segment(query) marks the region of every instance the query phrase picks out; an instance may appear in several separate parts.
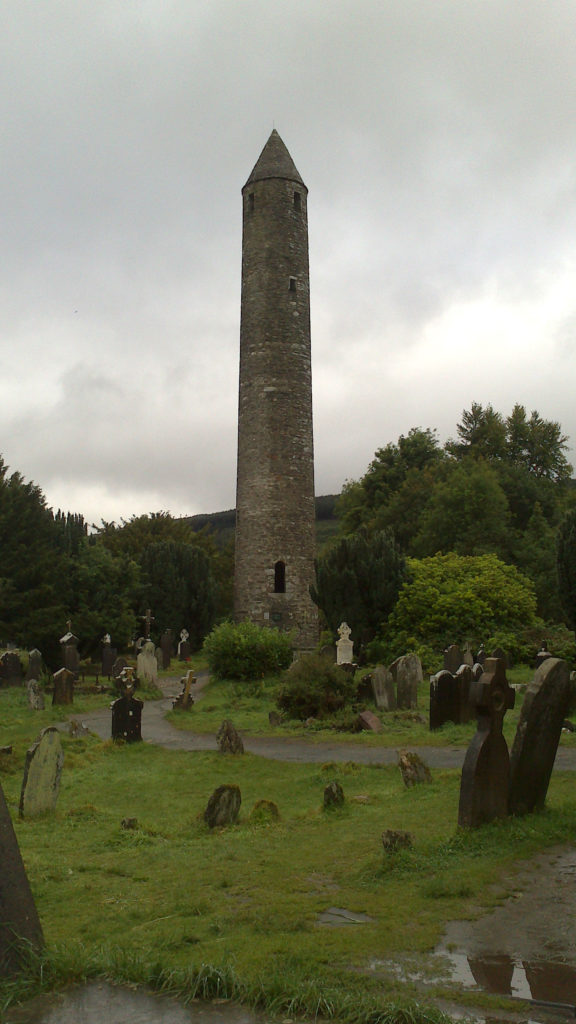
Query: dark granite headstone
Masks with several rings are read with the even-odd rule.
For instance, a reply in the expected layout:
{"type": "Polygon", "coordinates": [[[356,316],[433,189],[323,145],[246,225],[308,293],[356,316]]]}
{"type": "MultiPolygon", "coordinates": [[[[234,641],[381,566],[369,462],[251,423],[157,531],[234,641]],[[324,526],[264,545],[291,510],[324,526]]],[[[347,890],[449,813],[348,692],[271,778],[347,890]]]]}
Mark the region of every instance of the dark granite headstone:
{"type": "Polygon", "coordinates": [[[429,720],[430,730],[434,731],[448,722],[456,722],[458,710],[457,687],[454,675],[448,669],[443,669],[430,678],[430,705],[429,720]]]}
{"type": "Polygon", "coordinates": [[[73,673],[74,679],[78,680],[80,662],[78,648],[77,650],[78,638],[69,630],[60,640],[64,668],[73,673]]]}
{"type": "Polygon", "coordinates": [[[7,651],[0,660],[0,680],[4,686],[19,686],[22,682],[22,668],[19,655],[16,651],[7,651]]]}
{"type": "Polygon", "coordinates": [[[526,690],[510,758],[510,784],[509,807],[510,813],[521,815],[543,807],[545,800],[563,725],[570,704],[571,688],[569,668],[565,661],[548,657],[537,670],[526,690]]]}
{"type": "Polygon", "coordinates": [[[210,798],[204,813],[204,820],[210,828],[220,827],[236,823],[241,805],[241,793],[238,785],[221,785],[214,792],[210,798]]]}
{"type": "Polygon", "coordinates": [[[464,662],[464,656],[462,651],[458,645],[452,644],[445,650],[443,655],[444,661],[443,665],[444,669],[450,672],[454,675],[458,669],[464,662]]]}
{"type": "Polygon", "coordinates": [[[117,659],[117,649],[113,647],[110,643],[103,643],[101,655],[101,667],[102,675],[107,678],[113,677],[114,671],[114,666],[117,659]]]}
{"type": "Polygon", "coordinates": [[[25,681],[33,680],[38,681],[43,674],[42,653],[37,649],[32,649],[28,655],[28,665],[25,678],[25,681]]]}
{"type": "Polygon", "coordinates": [[[477,712],[477,731],[466,753],[461,779],[458,825],[465,827],[474,827],[507,815],[510,767],[508,748],[502,732],[503,719],[507,709],[514,707],[515,695],[506,678],[504,662],[499,659],[486,659],[484,671],[479,680],[473,680],[470,686],[470,702],[477,712]]]}
{"type": "Polygon", "coordinates": [[[69,705],[73,704],[74,690],[74,673],[64,667],[54,674],[53,679],[53,692],[52,705],[69,705]]]}
{"type": "Polygon", "coordinates": [[[2,789],[0,788],[0,977],[5,978],[14,976],[23,968],[27,952],[31,949],[39,954],[44,944],[42,929],[21,855],[11,818],[2,789]]]}
{"type": "Polygon", "coordinates": [[[173,633],[171,629],[168,629],[163,632],[160,642],[160,646],[162,651],[162,668],[165,670],[169,668],[171,663],[171,658],[173,654],[173,633]]]}
{"type": "Polygon", "coordinates": [[[114,701],[112,705],[112,740],[122,740],[128,743],[141,741],[141,723],[143,702],[135,698],[130,693],[114,701]]]}
{"type": "Polygon", "coordinates": [[[486,658],[486,654],[485,649],[483,644],[481,644],[476,656],[475,662],[483,666],[485,662],[486,658]]]}

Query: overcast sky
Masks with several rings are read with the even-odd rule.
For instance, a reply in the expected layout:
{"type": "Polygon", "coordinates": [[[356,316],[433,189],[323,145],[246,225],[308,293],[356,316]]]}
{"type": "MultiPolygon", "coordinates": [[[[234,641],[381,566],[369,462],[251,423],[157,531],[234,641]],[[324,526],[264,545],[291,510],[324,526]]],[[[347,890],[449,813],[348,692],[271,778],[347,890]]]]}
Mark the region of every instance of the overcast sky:
{"type": "Polygon", "coordinates": [[[561,424],[573,450],[576,440],[576,5],[569,0],[108,0],[4,0],[0,14],[1,176],[0,209],[0,450],[9,466],[40,485],[50,506],[79,513],[95,524],[162,509],[180,515],[223,510],[235,505],[242,187],[274,126],[283,138],[309,191],[316,493],[332,493],[364,473],[376,450],[416,426],[437,428],[441,442],[454,435],[463,410],[478,400],[508,415],[516,401],[561,424]]]}

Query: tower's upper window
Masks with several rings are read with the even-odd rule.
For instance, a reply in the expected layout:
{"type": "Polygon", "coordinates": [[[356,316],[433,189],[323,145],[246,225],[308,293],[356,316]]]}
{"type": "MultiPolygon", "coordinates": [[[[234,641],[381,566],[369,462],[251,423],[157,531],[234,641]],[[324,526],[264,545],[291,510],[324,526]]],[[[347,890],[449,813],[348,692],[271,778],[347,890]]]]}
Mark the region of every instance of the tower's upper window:
{"type": "Polygon", "coordinates": [[[285,593],[286,587],[286,569],[284,561],[277,561],[274,566],[274,593],[285,593]]]}
{"type": "Polygon", "coordinates": [[[294,209],[296,210],[300,210],[301,208],[301,195],[300,193],[295,191],[293,197],[293,201],[294,209]]]}
{"type": "Polygon", "coordinates": [[[290,277],[289,280],[289,289],[292,293],[296,291],[296,278],[294,277],[290,277]]]}
{"type": "Polygon", "coordinates": [[[250,212],[254,211],[255,200],[254,193],[249,193],[248,198],[248,207],[250,212]]]}

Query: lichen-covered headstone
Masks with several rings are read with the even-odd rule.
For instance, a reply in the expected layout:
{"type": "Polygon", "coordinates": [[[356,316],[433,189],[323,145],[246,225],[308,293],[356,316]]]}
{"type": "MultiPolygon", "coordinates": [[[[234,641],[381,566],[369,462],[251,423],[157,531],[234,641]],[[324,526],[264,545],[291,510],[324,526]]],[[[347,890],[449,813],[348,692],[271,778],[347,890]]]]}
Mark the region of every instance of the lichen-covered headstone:
{"type": "Polygon", "coordinates": [[[224,720],[221,724],[216,736],[219,748],[221,753],[240,754],[244,754],[244,746],[241,737],[233,724],[230,720],[224,720]]]}
{"type": "Polygon", "coordinates": [[[545,800],[564,721],[569,709],[571,693],[570,673],[566,661],[549,657],[543,661],[526,690],[510,758],[510,784],[509,807],[510,813],[522,815],[544,806],[545,800]]]}
{"type": "Polygon", "coordinates": [[[37,680],[35,679],[29,679],[26,685],[27,689],[28,706],[33,710],[44,710],[45,706],[45,702],[44,695],[37,680]]]}
{"type": "Polygon", "coordinates": [[[502,732],[503,720],[506,710],[514,707],[515,695],[506,678],[504,660],[490,658],[485,661],[484,671],[478,680],[473,680],[470,686],[470,702],[477,712],[477,731],[466,751],[461,780],[458,824],[464,827],[475,827],[507,815],[510,768],[510,759],[507,745],[502,732]]]}
{"type": "Polygon", "coordinates": [[[136,673],[141,684],[157,684],[158,676],[158,666],[155,654],[155,648],[152,641],[146,640],[140,652],[137,657],[136,669],[136,673]]]}
{"type": "Polygon", "coordinates": [[[210,828],[221,827],[236,823],[241,805],[241,793],[238,785],[224,785],[218,787],[210,798],[204,813],[204,820],[210,828]]]}
{"type": "Polygon", "coordinates": [[[325,787],[323,797],[323,805],[324,809],[343,806],[345,799],[342,787],[337,780],[332,781],[325,787]]]}
{"type": "Polygon", "coordinates": [[[51,813],[55,810],[58,796],[64,758],[59,732],[56,727],[48,727],[41,731],[38,741],[27,751],[19,807],[20,817],[28,819],[51,813]]]}
{"type": "Polygon", "coordinates": [[[398,752],[398,764],[405,786],[409,788],[422,783],[430,783],[432,780],[430,769],[417,753],[404,750],[398,752]]]}
{"type": "Polygon", "coordinates": [[[396,692],[396,685],[391,672],[384,665],[377,665],[371,676],[371,681],[374,698],[377,707],[382,710],[392,711],[396,710],[397,705],[396,692]]]}
{"type": "Polygon", "coordinates": [[[42,929],[21,855],[11,818],[2,789],[0,788],[0,977],[7,978],[16,975],[23,966],[23,954],[31,949],[36,952],[41,952],[44,943],[42,929]]]}
{"type": "Polygon", "coordinates": [[[417,654],[409,653],[397,659],[390,665],[390,671],[396,683],[397,699],[397,705],[398,709],[412,710],[418,708],[418,685],[423,682],[422,666],[417,654]]]}

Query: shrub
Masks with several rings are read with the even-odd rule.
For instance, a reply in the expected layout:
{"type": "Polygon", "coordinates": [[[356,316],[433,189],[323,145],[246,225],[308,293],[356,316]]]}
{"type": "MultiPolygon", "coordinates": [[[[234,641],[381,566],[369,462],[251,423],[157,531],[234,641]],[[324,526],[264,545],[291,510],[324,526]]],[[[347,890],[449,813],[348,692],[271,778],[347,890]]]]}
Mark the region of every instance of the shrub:
{"type": "Polygon", "coordinates": [[[328,659],[318,655],[304,655],[286,672],[277,695],[277,705],[292,718],[304,720],[310,717],[325,717],[343,709],[347,704],[352,702],[356,695],[356,685],[352,675],[328,659]]]}
{"type": "Polygon", "coordinates": [[[235,624],[226,622],[214,628],[204,641],[203,650],[207,657],[210,670],[215,677],[228,679],[249,680],[278,673],[288,667],[292,661],[293,647],[291,635],[272,628],[260,627],[248,621],[235,624]]]}

